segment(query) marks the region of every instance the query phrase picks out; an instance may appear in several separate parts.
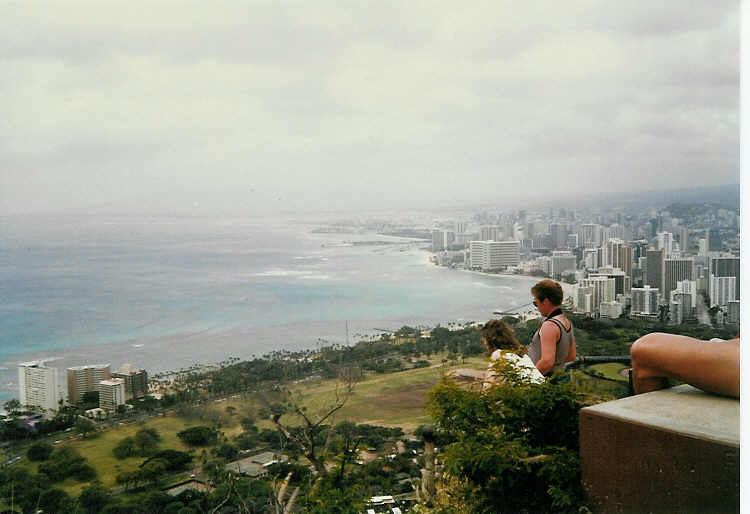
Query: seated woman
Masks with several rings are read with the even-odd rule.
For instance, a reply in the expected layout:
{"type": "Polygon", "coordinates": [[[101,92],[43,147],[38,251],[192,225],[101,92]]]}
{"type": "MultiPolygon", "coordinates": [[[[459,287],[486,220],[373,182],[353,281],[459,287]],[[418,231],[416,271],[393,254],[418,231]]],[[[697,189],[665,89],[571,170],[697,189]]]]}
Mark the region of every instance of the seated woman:
{"type": "Polygon", "coordinates": [[[708,392],[739,398],[740,360],[739,338],[724,342],[713,342],[703,341],[685,336],[661,333],[652,333],[640,338],[631,347],[632,373],[633,391],[638,394],[669,387],[668,378],[675,378],[708,392]]]}
{"type": "Polygon", "coordinates": [[[488,321],[481,330],[484,344],[490,357],[490,363],[485,377],[484,388],[488,388],[500,379],[495,367],[496,362],[502,358],[513,364],[518,371],[520,377],[526,378],[535,383],[540,383],[544,381],[544,376],[540,373],[526,353],[525,349],[516,340],[512,330],[507,324],[500,320],[493,319],[488,321]]]}

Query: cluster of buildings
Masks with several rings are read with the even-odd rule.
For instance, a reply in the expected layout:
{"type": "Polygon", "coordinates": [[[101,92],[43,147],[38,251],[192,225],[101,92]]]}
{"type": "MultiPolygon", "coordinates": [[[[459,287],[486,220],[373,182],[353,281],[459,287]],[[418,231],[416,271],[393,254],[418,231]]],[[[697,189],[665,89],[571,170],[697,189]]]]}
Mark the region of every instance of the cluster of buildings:
{"type": "Polygon", "coordinates": [[[443,225],[432,230],[432,250],[437,264],[491,272],[502,271],[552,277],[576,285],[572,306],[577,312],[599,317],[615,318],[624,314],[637,319],[661,320],[668,319],[675,324],[698,318],[699,310],[717,309],[717,323],[739,323],[740,277],[740,261],[738,245],[739,217],[735,211],[707,206],[704,212],[679,218],[666,211],[592,216],[589,212],[584,216],[574,210],[551,210],[547,213],[530,213],[522,209],[516,213],[499,215],[488,224],[486,217],[476,216],[472,222],[452,222],[452,226],[443,225]],[[708,297],[708,305],[703,307],[703,296],[708,297]]]}
{"type": "MultiPolygon", "coordinates": [[[[87,414],[96,417],[102,417],[114,412],[129,399],[144,397],[148,391],[148,375],[144,369],[134,369],[130,364],[125,364],[119,370],[112,372],[109,364],[95,364],[66,368],[67,382],[67,402],[74,405],[84,400],[86,393],[95,393],[98,398],[98,407],[89,410],[87,414]]],[[[57,411],[66,401],[66,396],[58,376],[58,369],[46,365],[45,361],[32,361],[18,364],[19,390],[19,400],[22,406],[27,406],[47,412],[57,411]]]]}

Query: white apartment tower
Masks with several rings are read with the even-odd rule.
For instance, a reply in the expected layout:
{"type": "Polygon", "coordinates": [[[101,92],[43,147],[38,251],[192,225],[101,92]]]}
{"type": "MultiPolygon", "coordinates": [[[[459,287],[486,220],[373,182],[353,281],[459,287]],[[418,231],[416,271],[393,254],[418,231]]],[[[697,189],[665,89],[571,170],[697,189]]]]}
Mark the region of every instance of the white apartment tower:
{"type": "Polygon", "coordinates": [[[710,307],[718,306],[722,307],[728,304],[728,302],[736,300],[735,294],[736,282],[737,281],[736,277],[721,277],[711,276],[709,285],[710,307]]]}
{"type": "Polygon", "coordinates": [[[616,300],[615,285],[615,279],[604,276],[597,276],[584,279],[580,282],[581,286],[585,288],[589,287],[593,289],[592,300],[592,312],[599,312],[600,304],[604,302],[610,302],[616,300]]]}
{"type": "Polygon", "coordinates": [[[517,266],[520,262],[520,242],[516,241],[472,241],[470,244],[470,265],[472,269],[493,270],[498,270],[504,267],[511,266],[517,266]]]}
{"type": "Polygon", "coordinates": [[[658,232],[657,235],[657,249],[659,250],[664,249],[665,253],[665,258],[672,258],[673,248],[672,232],[658,232]]]}
{"type": "Polygon", "coordinates": [[[61,397],[58,387],[57,368],[47,367],[43,361],[32,361],[18,364],[19,390],[20,401],[21,405],[26,406],[26,405],[39,408],[49,412],[56,411],[59,407],[59,401],[61,397]]]}
{"type": "Polygon", "coordinates": [[[99,383],[99,391],[100,397],[99,404],[100,408],[110,411],[116,410],[117,406],[121,405],[125,403],[125,381],[121,377],[108,380],[104,380],[99,383]]]}
{"type": "Polygon", "coordinates": [[[659,289],[647,285],[642,288],[631,288],[632,301],[631,312],[633,314],[646,314],[653,315],[659,313],[659,289]]]}

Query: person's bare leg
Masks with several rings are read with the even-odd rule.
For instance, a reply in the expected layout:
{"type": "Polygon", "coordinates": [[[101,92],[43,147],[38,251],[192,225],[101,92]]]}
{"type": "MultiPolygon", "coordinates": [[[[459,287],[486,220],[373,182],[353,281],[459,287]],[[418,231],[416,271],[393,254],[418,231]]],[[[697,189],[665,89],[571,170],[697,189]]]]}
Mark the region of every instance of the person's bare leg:
{"type": "Polygon", "coordinates": [[[739,398],[739,358],[739,339],[726,342],[711,343],[684,336],[661,333],[651,333],[637,340],[631,347],[631,355],[633,371],[633,387],[635,395],[667,387],[667,377],[674,377],[706,391],[739,398]]]}

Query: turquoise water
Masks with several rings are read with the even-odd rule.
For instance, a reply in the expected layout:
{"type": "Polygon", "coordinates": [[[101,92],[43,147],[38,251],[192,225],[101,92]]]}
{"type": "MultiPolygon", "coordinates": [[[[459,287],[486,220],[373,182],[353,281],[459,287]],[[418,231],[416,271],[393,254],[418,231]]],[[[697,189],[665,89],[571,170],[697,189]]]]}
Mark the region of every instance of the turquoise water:
{"type": "Polygon", "coordinates": [[[2,218],[0,234],[0,397],[16,396],[15,363],[32,358],[56,358],[58,367],[110,361],[115,368],[127,361],[153,372],[201,362],[215,362],[230,356],[247,357],[280,348],[308,348],[327,342],[346,342],[348,322],[350,340],[402,325],[488,319],[495,308],[505,308],[527,302],[531,281],[513,277],[491,277],[435,267],[429,263],[425,243],[369,234],[315,234],[310,231],[317,226],[306,222],[233,218],[66,217],[2,218]],[[354,241],[383,241],[391,244],[351,246],[354,241]]]}

